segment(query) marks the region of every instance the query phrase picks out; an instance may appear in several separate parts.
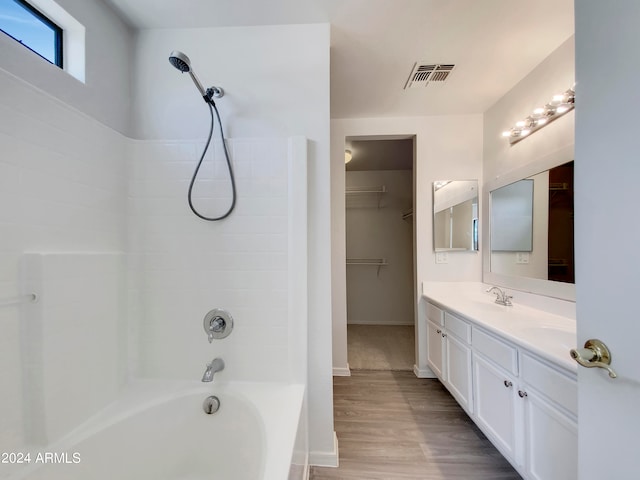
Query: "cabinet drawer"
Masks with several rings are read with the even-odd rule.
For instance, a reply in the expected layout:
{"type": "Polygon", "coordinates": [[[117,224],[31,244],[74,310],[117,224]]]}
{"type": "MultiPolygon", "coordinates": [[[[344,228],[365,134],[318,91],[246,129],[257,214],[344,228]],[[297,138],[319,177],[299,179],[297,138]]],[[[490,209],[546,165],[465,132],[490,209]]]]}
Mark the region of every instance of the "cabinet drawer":
{"type": "Polygon", "coordinates": [[[521,374],[521,378],[523,382],[541,392],[555,402],[570,411],[577,416],[577,380],[541,362],[526,354],[522,354],[520,366],[521,374]]]}
{"type": "Polygon", "coordinates": [[[517,351],[516,348],[478,329],[474,329],[473,336],[473,348],[509,372],[518,375],[517,351]]]}
{"type": "Polygon", "coordinates": [[[431,303],[427,303],[427,318],[433,322],[438,325],[443,325],[443,311],[439,308],[431,303]]]}
{"type": "Polygon", "coordinates": [[[471,343],[471,328],[470,324],[454,316],[447,312],[444,312],[444,324],[447,334],[452,334],[456,336],[460,339],[468,344],[471,343]]]}

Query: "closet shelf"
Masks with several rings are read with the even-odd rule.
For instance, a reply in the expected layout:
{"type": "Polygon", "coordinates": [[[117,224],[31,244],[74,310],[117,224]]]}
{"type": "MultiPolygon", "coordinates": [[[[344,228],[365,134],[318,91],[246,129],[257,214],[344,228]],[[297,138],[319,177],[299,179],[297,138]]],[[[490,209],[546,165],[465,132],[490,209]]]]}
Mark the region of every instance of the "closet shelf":
{"type": "Polygon", "coordinates": [[[388,265],[386,258],[378,258],[374,259],[368,258],[346,258],[346,265],[356,265],[373,266],[377,266],[377,276],[379,276],[380,268],[388,265]]]}
{"type": "Polygon", "coordinates": [[[386,185],[376,186],[370,187],[372,186],[362,187],[347,187],[345,191],[346,196],[347,195],[372,194],[379,194],[386,193],[386,185]]]}
{"type": "Polygon", "coordinates": [[[377,208],[380,208],[381,199],[383,194],[387,192],[385,184],[380,186],[373,186],[351,187],[346,187],[345,192],[346,198],[370,197],[375,196],[377,199],[377,208]]]}

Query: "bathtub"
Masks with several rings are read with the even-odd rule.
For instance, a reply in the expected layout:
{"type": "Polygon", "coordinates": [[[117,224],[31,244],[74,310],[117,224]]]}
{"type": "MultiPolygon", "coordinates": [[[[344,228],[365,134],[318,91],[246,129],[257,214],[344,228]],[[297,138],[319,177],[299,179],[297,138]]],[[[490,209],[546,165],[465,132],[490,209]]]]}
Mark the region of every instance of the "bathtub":
{"type": "Polygon", "coordinates": [[[13,480],[288,480],[291,465],[304,395],[304,386],[245,382],[211,383],[190,382],[140,381],[129,386],[117,401],[55,444],[30,451],[31,464],[25,465],[8,478],[13,480]],[[210,395],[216,395],[220,401],[220,411],[211,415],[204,414],[202,402],[210,395]]]}

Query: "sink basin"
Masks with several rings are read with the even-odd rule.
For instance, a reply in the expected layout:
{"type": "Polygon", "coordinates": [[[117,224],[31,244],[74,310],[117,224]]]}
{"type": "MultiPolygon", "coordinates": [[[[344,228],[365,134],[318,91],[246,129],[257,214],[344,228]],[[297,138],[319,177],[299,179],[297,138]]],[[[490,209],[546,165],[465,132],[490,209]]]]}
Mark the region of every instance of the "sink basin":
{"type": "Polygon", "coordinates": [[[576,335],[574,331],[553,326],[549,326],[541,325],[543,326],[525,327],[521,330],[527,337],[537,342],[551,342],[568,350],[575,348],[577,344],[576,335]]]}

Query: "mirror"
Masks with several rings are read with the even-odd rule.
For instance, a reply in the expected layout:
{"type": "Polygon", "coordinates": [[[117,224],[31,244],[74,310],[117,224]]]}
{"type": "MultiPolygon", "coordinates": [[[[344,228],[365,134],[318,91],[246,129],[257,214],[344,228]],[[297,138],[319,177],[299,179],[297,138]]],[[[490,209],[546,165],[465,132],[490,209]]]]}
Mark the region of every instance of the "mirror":
{"type": "Polygon", "coordinates": [[[485,218],[489,218],[490,223],[485,231],[485,240],[489,245],[484,254],[484,282],[568,300],[575,301],[574,224],[574,210],[573,179],[574,161],[565,161],[573,156],[573,148],[565,148],[541,162],[536,162],[502,179],[498,179],[485,185],[485,218]]]}
{"type": "Polygon", "coordinates": [[[478,180],[469,180],[467,181],[437,181],[433,183],[433,209],[434,213],[433,226],[435,251],[478,251],[478,180]]]}
{"type": "Polygon", "coordinates": [[[533,195],[534,179],[524,179],[494,190],[491,194],[491,252],[531,252],[532,248],[533,226],[533,195]]]}

